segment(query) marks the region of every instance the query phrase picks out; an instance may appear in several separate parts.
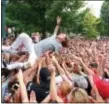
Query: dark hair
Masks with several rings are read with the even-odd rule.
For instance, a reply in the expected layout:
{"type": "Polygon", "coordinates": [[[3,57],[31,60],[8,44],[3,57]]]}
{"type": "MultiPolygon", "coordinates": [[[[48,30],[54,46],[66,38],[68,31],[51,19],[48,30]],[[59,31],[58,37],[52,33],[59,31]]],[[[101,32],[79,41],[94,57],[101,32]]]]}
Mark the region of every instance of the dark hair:
{"type": "Polygon", "coordinates": [[[92,63],[88,65],[93,68],[98,68],[98,64],[96,63],[92,63]]]}
{"type": "Polygon", "coordinates": [[[5,77],[9,77],[7,76],[12,72],[10,71],[5,68],[1,68],[1,74],[5,76],[5,77]]]}
{"type": "Polygon", "coordinates": [[[61,43],[63,47],[68,47],[69,45],[68,46],[69,40],[67,36],[66,35],[65,41],[64,41],[61,43]]]}

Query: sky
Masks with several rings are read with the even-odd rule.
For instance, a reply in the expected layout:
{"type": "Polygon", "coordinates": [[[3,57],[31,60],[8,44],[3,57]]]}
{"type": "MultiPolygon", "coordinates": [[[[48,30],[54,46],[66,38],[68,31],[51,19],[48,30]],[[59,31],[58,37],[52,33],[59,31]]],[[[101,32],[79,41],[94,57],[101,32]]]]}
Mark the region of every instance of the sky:
{"type": "Polygon", "coordinates": [[[92,12],[96,17],[100,17],[100,13],[101,7],[104,1],[86,1],[87,5],[86,3],[86,7],[87,7],[91,8],[92,12]]]}

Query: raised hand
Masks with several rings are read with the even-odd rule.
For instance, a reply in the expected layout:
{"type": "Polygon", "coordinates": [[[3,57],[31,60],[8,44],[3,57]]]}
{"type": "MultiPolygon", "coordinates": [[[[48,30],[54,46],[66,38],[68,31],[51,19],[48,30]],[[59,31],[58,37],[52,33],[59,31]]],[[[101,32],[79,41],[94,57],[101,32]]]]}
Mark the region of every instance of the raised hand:
{"type": "Polygon", "coordinates": [[[61,17],[59,16],[57,16],[57,24],[60,24],[61,22],[61,17]]]}

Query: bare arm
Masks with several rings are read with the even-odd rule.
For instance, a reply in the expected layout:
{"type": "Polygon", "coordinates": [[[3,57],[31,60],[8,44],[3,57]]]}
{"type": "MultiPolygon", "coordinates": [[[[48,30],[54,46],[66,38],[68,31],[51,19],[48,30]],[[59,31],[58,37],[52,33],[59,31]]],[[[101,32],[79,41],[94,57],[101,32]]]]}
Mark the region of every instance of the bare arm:
{"type": "Polygon", "coordinates": [[[57,24],[54,30],[54,33],[52,33],[56,36],[58,32],[61,20],[61,17],[58,16],[57,19],[57,24]]]}
{"type": "MultiPolygon", "coordinates": [[[[34,75],[35,75],[37,70],[37,65],[39,64],[34,65],[32,68],[30,68],[23,72],[23,75],[25,84],[26,84],[33,79],[34,75]]],[[[38,63],[38,62],[39,61],[35,62],[38,63]]]]}
{"type": "Polygon", "coordinates": [[[37,103],[36,98],[35,92],[33,91],[32,90],[30,94],[30,98],[29,102],[32,103],[37,103]]]}
{"type": "Polygon", "coordinates": [[[17,61],[17,62],[21,62],[25,60],[27,57],[28,56],[24,55],[20,57],[17,61]]]}
{"type": "Polygon", "coordinates": [[[98,50],[97,52],[96,46],[94,46],[93,53],[93,57],[95,61],[98,65],[97,72],[100,76],[103,76],[103,68],[104,60],[104,56],[103,55],[99,55],[98,50]],[[100,57],[100,62],[99,60],[100,57]]]}
{"type": "Polygon", "coordinates": [[[103,55],[99,55],[100,59],[99,63],[98,64],[98,71],[101,76],[103,76],[103,72],[105,59],[103,55]]]}
{"type": "Polygon", "coordinates": [[[42,59],[41,59],[38,66],[37,79],[37,83],[40,84],[40,79],[39,78],[40,72],[42,65],[42,59]]]}
{"type": "Polygon", "coordinates": [[[104,102],[103,98],[101,97],[96,86],[93,81],[93,76],[88,76],[90,82],[93,90],[95,93],[95,95],[96,99],[95,97],[96,101],[97,102],[104,102]]]}
{"type": "Polygon", "coordinates": [[[63,69],[59,64],[55,57],[53,55],[53,61],[55,64],[60,74],[63,79],[64,80],[65,80],[71,84],[71,82],[67,77],[65,74],[64,70],[63,69]]]}
{"type": "Polygon", "coordinates": [[[26,87],[23,80],[23,74],[21,69],[20,69],[17,75],[17,78],[19,82],[20,86],[21,99],[23,103],[25,102],[29,102],[28,99],[26,87]]]}
{"type": "Polygon", "coordinates": [[[55,74],[55,67],[51,66],[51,75],[50,88],[50,94],[52,98],[53,101],[57,100],[55,101],[59,102],[63,102],[61,98],[59,98],[59,96],[57,94],[56,87],[55,74]]]}
{"type": "Polygon", "coordinates": [[[62,65],[66,75],[69,79],[71,82],[72,80],[71,74],[67,71],[64,63],[62,65]]]}
{"type": "Polygon", "coordinates": [[[81,58],[77,58],[79,57],[73,55],[73,58],[79,61],[83,67],[84,71],[89,75],[94,75],[94,72],[87,67],[87,65],[83,62],[81,58]]]}

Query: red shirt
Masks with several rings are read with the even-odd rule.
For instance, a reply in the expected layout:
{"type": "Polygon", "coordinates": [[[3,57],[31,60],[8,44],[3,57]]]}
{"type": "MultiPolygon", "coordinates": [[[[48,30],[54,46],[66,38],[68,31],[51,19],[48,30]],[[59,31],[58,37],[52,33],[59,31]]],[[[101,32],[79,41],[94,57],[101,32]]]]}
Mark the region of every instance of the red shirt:
{"type": "Polygon", "coordinates": [[[105,99],[109,98],[109,82],[103,79],[102,79],[99,77],[95,75],[93,78],[95,84],[98,90],[100,95],[105,99]]]}

